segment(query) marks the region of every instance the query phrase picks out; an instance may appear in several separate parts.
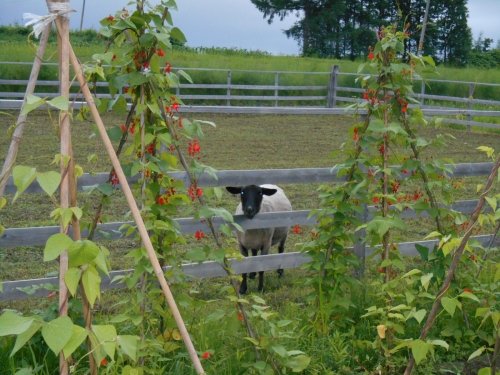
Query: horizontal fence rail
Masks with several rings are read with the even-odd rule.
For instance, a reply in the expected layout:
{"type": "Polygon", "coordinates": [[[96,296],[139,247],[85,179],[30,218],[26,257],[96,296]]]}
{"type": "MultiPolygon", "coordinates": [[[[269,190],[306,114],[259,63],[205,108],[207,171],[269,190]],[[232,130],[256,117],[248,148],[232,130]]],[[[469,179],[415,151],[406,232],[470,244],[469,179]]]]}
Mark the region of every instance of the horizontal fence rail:
{"type": "MultiPolygon", "coordinates": [[[[230,260],[231,267],[235,274],[283,269],[299,268],[310,261],[308,253],[292,252],[293,253],[272,254],[261,256],[254,256],[236,260],[230,260]]],[[[20,300],[35,297],[47,297],[51,291],[56,290],[58,283],[58,277],[49,277],[34,279],[3,282],[3,290],[0,294],[0,301],[20,300]]],[[[184,264],[179,267],[187,277],[197,279],[204,278],[223,277],[228,275],[220,263],[213,261],[184,264]]],[[[398,244],[400,254],[407,256],[419,256],[416,245],[422,246],[432,251],[438,242],[436,239],[427,241],[407,242],[398,244]]],[[[109,277],[103,276],[101,286],[102,290],[122,288],[127,287],[120,281],[112,281],[133,272],[133,270],[118,270],[110,272],[109,277]]],[[[473,236],[470,240],[479,242],[483,246],[491,246],[493,235],[473,236]]],[[[371,255],[377,248],[368,248],[365,255],[371,255]]],[[[498,245],[500,241],[497,237],[494,245],[498,245]]],[[[164,267],[165,271],[169,271],[173,267],[164,267]]]]}
{"type": "MultiPolygon", "coordinates": [[[[335,107],[340,103],[354,103],[362,101],[361,97],[364,90],[354,86],[354,78],[367,75],[340,72],[338,66],[334,66],[330,72],[266,71],[199,68],[178,68],[173,71],[182,70],[196,74],[196,83],[181,83],[173,89],[178,97],[188,106],[200,106],[203,102],[203,107],[216,103],[219,111],[226,110],[231,106],[252,106],[259,103],[270,107],[308,105],[319,108],[324,107],[330,108],[335,107]],[[202,82],[209,76],[209,83],[202,82]],[[248,80],[256,82],[248,85],[248,80]]],[[[476,105],[500,108],[500,84],[464,81],[428,79],[424,81],[416,75],[414,82],[414,96],[422,108],[433,107],[438,103],[442,107],[461,106],[470,111],[476,105]],[[463,96],[453,95],[443,95],[433,92],[433,85],[454,85],[454,92],[458,92],[463,96]],[[476,91],[486,90],[488,96],[497,88],[493,97],[477,97],[476,91]]],[[[5,79],[0,79],[0,109],[20,109],[28,79],[5,79]]],[[[58,80],[39,80],[37,84],[37,91],[36,95],[49,98],[57,96],[58,80]]],[[[466,111],[467,119],[447,119],[447,123],[471,126],[500,127],[500,124],[472,120],[472,116],[488,116],[481,114],[473,114],[466,111]]],[[[79,83],[73,82],[70,99],[77,102],[76,108],[82,105],[82,95],[78,93],[79,83]]],[[[112,98],[103,88],[108,86],[107,82],[95,82],[98,98],[112,98]]],[[[24,63],[0,62],[0,72],[3,65],[29,65],[24,63]]],[[[49,63],[44,66],[57,66],[49,63]]]]}

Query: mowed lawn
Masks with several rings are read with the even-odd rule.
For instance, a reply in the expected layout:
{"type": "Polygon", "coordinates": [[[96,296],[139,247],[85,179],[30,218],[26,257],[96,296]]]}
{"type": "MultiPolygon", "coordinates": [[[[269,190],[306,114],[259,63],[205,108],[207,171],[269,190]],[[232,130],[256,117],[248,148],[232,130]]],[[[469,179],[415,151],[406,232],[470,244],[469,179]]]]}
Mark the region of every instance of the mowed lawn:
{"type": "MultiPolygon", "coordinates": [[[[201,160],[217,169],[244,169],[332,167],[343,160],[344,156],[339,150],[342,143],[352,141],[348,128],[358,120],[350,116],[234,115],[208,114],[185,114],[186,117],[216,122],[216,127],[205,126],[205,137],[201,142],[201,160]]],[[[33,166],[43,171],[59,168],[50,164],[59,150],[57,122],[57,114],[39,111],[30,114],[18,157],[18,164],[33,166]]],[[[429,150],[425,158],[450,158],[455,162],[478,162],[487,161],[484,155],[475,148],[484,144],[500,150],[500,134],[496,132],[475,130],[471,133],[457,128],[428,126],[419,130],[422,136],[432,140],[437,134],[447,133],[451,135],[448,146],[429,150]]],[[[6,228],[54,225],[49,216],[54,207],[53,203],[42,194],[25,194],[12,205],[8,204],[0,213],[0,221],[6,228]]],[[[0,253],[0,280],[31,277],[41,277],[56,269],[56,264],[43,264],[41,247],[2,249],[0,253]]],[[[74,120],[73,125],[73,142],[76,160],[86,172],[107,172],[111,165],[91,122],[74,120]]],[[[284,186],[295,209],[306,209],[317,208],[319,204],[317,185],[307,184],[302,184],[284,186]]],[[[121,192],[117,191],[105,208],[103,221],[121,221],[130,220],[121,192]]],[[[131,241],[112,241],[107,244],[112,251],[112,265],[114,269],[131,266],[131,261],[123,256],[135,244],[131,241]]],[[[0,117],[0,132],[5,135],[0,138],[0,160],[2,164],[10,141],[9,133],[18,113],[11,112],[0,117]]],[[[85,210],[84,225],[88,223],[100,198],[98,193],[88,193],[82,192],[78,203],[85,210]]],[[[482,178],[466,179],[466,191],[457,191],[457,199],[474,198],[475,184],[481,182],[482,178]]],[[[303,235],[291,235],[288,242],[287,251],[299,251],[298,243],[303,242],[309,232],[305,230],[303,235]]],[[[238,201],[224,192],[223,200],[211,202],[232,211],[238,201]]],[[[424,226],[419,222],[412,231],[413,240],[433,229],[431,224],[424,226]]],[[[122,116],[107,114],[103,119],[108,126],[120,125],[124,120],[122,116]]],[[[401,160],[405,157],[401,149],[401,160]]]]}

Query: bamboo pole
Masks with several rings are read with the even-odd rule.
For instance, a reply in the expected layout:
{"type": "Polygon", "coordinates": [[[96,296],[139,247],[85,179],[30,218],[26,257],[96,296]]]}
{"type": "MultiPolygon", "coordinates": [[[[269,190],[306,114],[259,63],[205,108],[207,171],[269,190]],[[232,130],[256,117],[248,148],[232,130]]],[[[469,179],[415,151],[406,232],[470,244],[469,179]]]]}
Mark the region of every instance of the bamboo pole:
{"type": "Polygon", "coordinates": [[[28,96],[33,94],[39,74],[43,57],[44,56],[50,32],[50,24],[42,32],[39,46],[37,50],[32,68],[21,108],[21,112],[17,118],[16,125],[12,138],[0,176],[0,197],[4,195],[6,185],[16,160],[20,142],[21,141],[26,123],[27,115],[22,113],[22,109],[26,104],[28,96]]]}
{"type": "MultiPolygon", "coordinates": [[[[71,207],[71,176],[75,174],[71,172],[71,167],[75,165],[71,162],[72,154],[72,148],[69,109],[60,112],[59,120],[60,128],[61,179],[60,190],[60,205],[62,209],[71,207]]],[[[59,16],[57,20],[60,26],[58,30],[59,68],[60,91],[60,95],[69,99],[70,82],[69,61],[69,18],[66,16],[59,16]]],[[[68,316],[68,310],[69,291],[65,283],[65,278],[68,268],[68,255],[66,250],[59,256],[59,316],[68,316]]],[[[66,0],[47,0],[47,4],[51,13],[56,13],[58,8],[63,7],[64,3],[69,9],[69,2],[66,0]]],[[[69,373],[69,364],[62,351],[59,355],[59,374],[66,375],[69,373]]],[[[68,229],[62,222],[60,230],[63,233],[67,233],[68,229]]]]}
{"type": "MultiPolygon", "coordinates": [[[[86,82],[80,65],[70,45],[70,58],[73,66],[83,94],[96,124],[105,147],[119,181],[137,227],[143,243],[155,273],[179,330],[197,374],[205,374],[202,366],[179,311],[177,305],[166,280],[139,210],[122,168],[114,150],[113,146],[108,136],[103,122],[100,116],[91,93],[86,82]]],[[[57,28],[61,27],[59,20],[56,20],[57,28]]]]}

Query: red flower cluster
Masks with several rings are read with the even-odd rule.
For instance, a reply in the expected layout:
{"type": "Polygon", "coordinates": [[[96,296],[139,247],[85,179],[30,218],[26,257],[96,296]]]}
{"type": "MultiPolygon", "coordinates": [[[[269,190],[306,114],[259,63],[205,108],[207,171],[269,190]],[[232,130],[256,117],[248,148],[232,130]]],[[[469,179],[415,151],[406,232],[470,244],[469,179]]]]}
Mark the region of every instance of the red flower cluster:
{"type": "Polygon", "coordinates": [[[408,108],[408,101],[407,101],[403,98],[398,98],[397,100],[401,107],[401,111],[402,113],[406,113],[408,108]]]}
{"type": "Polygon", "coordinates": [[[171,187],[172,188],[167,189],[165,193],[163,195],[159,195],[156,199],[156,203],[159,205],[164,205],[169,203],[172,196],[176,194],[176,192],[175,188],[171,187]]]}
{"type": "Polygon", "coordinates": [[[292,232],[295,234],[301,234],[302,232],[302,228],[300,227],[301,226],[297,224],[292,227],[292,232]]]}
{"type": "Polygon", "coordinates": [[[153,155],[156,149],[156,144],[154,142],[150,143],[150,144],[146,146],[145,151],[148,154],[153,155]]]}
{"type": "Polygon", "coordinates": [[[391,188],[393,193],[397,193],[400,187],[400,182],[396,180],[391,183],[391,188]]]}
{"type": "Polygon", "coordinates": [[[372,105],[379,102],[379,100],[377,96],[377,90],[373,89],[367,89],[367,90],[363,92],[363,99],[367,101],[372,105]]]}
{"type": "Polygon", "coordinates": [[[378,147],[378,150],[381,156],[382,154],[382,157],[385,153],[385,147],[383,143],[378,147]]]}
{"type": "Polygon", "coordinates": [[[188,143],[188,154],[192,157],[196,156],[197,154],[201,152],[201,148],[198,140],[196,139],[194,139],[194,140],[188,143]]]}
{"type": "Polygon", "coordinates": [[[146,68],[144,65],[146,63],[148,68],[149,66],[149,62],[146,61],[147,57],[147,55],[145,51],[142,50],[135,53],[134,56],[133,61],[134,59],[134,63],[137,69],[146,68]]]}
{"type": "Polygon", "coordinates": [[[371,60],[373,60],[375,56],[373,52],[370,51],[368,55],[368,59],[371,60]]]}
{"type": "Polygon", "coordinates": [[[107,358],[105,357],[101,360],[100,365],[101,366],[107,366],[108,362],[107,358]]]}
{"type": "Polygon", "coordinates": [[[204,232],[200,230],[197,230],[195,233],[194,237],[199,241],[203,239],[204,238],[206,238],[206,236],[204,232]]]}
{"type": "Polygon", "coordinates": [[[164,53],[163,49],[160,48],[156,50],[156,54],[160,57],[161,57],[165,56],[165,51],[164,53]]]}
{"type": "Polygon", "coordinates": [[[417,201],[423,197],[423,193],[419,191],[417,191],[413,193],[408,193],[401,195],[397,198],[397,201],[400,203],[406,202],[408,203],[417,201]]]}
{"type": "Polygon", "coordinates": [[[172,69],[172,67],[170,63],[168,62],[167,62],[164,68],[164,71],[166,74],[171,73],[172,69]]]}
{"type": "Polygon", "coordinates": [[[110,22],[114,21],[114,16],[110,15],[105,19],[110,22]]]}
{"type": "Polygon", "coordinates": [[[188,191],[188,195],[193,202],[196,198],[200,198],[203,194],[203,189],[199,187],[198,187],[196,183],[194,183],[189,187],[188,191]]]}

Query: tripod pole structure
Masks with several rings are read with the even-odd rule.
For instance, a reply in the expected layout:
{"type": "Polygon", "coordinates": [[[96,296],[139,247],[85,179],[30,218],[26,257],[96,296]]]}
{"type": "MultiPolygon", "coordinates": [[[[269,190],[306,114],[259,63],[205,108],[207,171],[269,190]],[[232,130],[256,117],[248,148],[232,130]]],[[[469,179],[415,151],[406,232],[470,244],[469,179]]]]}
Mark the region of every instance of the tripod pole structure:
{"type": "MultiPolygon", "coordinates": [[[[180,333],[197,374],[202,375],[205,373],[180,313],[174,298],[164,275],[138,207],[120,163],[110,140],[91,93],[85,80],[83,72],[78,60],[70,45],[70,58],[78,81],[79,81],[81,89],[99,131],[100,135],[119,181],[137,227],[138,231],[151,263],[168,305],[175,320],[180,333]]],[[[56,22],[58,28],[62,27],[59,18],[56,22]]]]}

